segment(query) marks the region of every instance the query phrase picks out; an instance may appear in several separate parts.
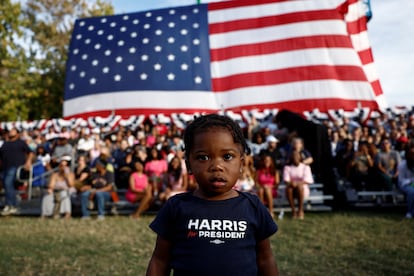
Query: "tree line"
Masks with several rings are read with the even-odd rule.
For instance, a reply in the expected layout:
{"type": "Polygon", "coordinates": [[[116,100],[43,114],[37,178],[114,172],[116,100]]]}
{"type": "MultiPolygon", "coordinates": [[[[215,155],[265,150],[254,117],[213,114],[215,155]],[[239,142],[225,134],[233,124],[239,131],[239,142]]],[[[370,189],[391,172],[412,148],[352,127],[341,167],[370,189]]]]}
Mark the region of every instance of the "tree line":
{"type": "Polygon", "coordinates": [[[0,121],[28,120],[58,118],[62,117],[62,111],[65,75],[65,69],[69,45],[75,20],[79,18],[108,15],[114,15],[114,9],[109,0],[28,0],[24,1],[8,0],[1,0],[0,13],[0,121]]]}

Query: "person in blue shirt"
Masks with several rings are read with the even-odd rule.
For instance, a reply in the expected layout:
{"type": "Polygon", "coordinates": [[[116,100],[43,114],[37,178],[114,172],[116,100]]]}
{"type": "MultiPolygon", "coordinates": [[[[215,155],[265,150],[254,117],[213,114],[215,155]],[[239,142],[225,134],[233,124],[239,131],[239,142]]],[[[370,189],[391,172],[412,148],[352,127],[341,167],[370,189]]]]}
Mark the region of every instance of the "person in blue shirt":
{"type": "Polygon", "coordinates": [[[215,114],[197,117],[186,129],[184,134],[185,156],[189,173],[193,174],[198,185],[193,192],[182,193],[172,197],[167,201],[149,227],[158,234],[156,244],[147,269],[147,275],[169,275],[171,270],[177,275],[278,275],[278,268],[271,249],[270,238],[276,232],[278,228],[265,206],[260,201],[256,195],[238,191],[233,188],[242,172],[242,161],[250,152],[239,126],[228,117],[215,114]]]}

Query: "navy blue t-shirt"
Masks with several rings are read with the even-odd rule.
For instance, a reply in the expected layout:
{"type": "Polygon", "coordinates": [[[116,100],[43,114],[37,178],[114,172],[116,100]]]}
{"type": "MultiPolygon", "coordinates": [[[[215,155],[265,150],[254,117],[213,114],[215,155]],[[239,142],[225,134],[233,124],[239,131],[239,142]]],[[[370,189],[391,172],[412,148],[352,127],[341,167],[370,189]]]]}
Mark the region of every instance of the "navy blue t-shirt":
{"type": "Polygon", "coordinates": [[[155,219],[149,226],[160,236],[173,243],[171,266],[175,275],[257,275],[256,246],[259,242],[269,237],[277,231],[277,226],[266,208],[255,195],[240,192],[238,197],[220,201],[210,201],[196,197],[191,193],[180,194],[170,198],[160,211],[155,219]]]}
{"type": "Polygon", "coordinates": [[[4,142],[0,149],[0,157],[2,161],[2,163],[3,169],[7,169],[13,167],[18,167],[24,165],[26,161],[27,155],[27,154],[31,152],[31,150],[25,141],[24,141],[20,139],[16,139],[18,140],[4,142]]]}

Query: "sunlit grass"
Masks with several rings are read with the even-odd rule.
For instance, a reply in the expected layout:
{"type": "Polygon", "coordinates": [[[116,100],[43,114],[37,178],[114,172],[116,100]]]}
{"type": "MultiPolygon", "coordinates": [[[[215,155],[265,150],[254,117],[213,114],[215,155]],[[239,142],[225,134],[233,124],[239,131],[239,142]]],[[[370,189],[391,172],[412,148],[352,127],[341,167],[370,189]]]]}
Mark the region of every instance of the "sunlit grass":
{"type": "MultiPolygon", "coordinates": [[[[74,218],[69,221],[61,220],[42,220],[32,217],[9,217],[0,219],[0,275],[144,275],[155,241],[155,235],[148,227],[154,216],[145,216],[140,220],[132,220],[125,216],[114,217],[108,216],[105,221],[84,221],[74,218]]],[[[332,213],[307,213],[305,221],[294,221],[288,218],[278,220],[279,232],[271,238],[273,250],[282,275],[409,275],[414,273],[414,221],[403,220],[401,214],[372,212],[336,212],[332,213]]]]}

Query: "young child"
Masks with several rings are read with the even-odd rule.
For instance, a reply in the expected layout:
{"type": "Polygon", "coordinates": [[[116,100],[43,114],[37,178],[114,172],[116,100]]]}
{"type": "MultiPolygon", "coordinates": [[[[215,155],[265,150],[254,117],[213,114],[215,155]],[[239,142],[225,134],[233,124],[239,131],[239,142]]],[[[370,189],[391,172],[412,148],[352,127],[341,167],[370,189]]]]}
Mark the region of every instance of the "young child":
{"type": "Polygon", "coordinates": [[[185,150],[188,172],[193,174],[198,185],[195,191],[176,195],[170,198],[159,212],[157,216],[150,226],[158,235],[154,251],[147,270],[147,275],[169,275],[171,268],[176,275],[278,275],[277,265],[272,253],[269,237],[275,233],[278,228],[266,208],[255,195],[236,191],[233,187],[238,179],[242,168],[242,162],[249,150],[239,126],[229,118],[215,114],[197,117],[186,129],[184,135],[185,150]]]}

